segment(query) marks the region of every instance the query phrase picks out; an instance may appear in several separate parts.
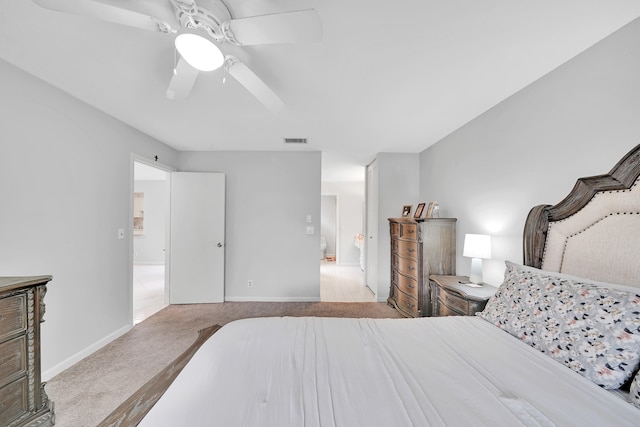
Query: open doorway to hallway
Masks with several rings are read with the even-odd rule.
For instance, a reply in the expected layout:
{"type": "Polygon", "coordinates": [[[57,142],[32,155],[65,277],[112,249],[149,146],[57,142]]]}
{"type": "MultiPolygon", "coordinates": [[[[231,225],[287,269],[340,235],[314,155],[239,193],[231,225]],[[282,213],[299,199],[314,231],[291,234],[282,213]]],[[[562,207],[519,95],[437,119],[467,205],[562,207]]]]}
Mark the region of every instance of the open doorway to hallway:
{"type": "Polygon", "coordinates": [[[362,251],[364,224],[364,182],[322,182],[321,206],[320,255],[320,300],[335,302],[375,302],[375,296],[371,290],[365,286],[364,265],[362,256],[362,251]]]}
{"type": "Polygon", "coordinates": [[[167,213],[169,198],[168,172],[136,160],[134,163],[133,242],[133,324],[139,323],[166,306],[165,287],[165,249],[167,225],[167,213]]]}

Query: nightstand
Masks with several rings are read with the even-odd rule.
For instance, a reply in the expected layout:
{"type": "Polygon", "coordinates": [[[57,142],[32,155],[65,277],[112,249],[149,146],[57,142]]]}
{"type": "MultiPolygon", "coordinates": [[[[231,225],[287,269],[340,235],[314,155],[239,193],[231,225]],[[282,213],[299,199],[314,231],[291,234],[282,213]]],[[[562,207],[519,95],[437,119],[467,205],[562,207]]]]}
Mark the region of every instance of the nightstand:
{"type": "Polygon", "coordinates": [[[433,317],[457,315],[471,316],[478,312],[483,310],[489,298],[497,291],[496,287],[487,284],[483,284],[479,287],[473,287],[468,285],[469,277],[465,276],[453,276],[431,275],[429,278],[431,294],[432,312],[433,317]]]}

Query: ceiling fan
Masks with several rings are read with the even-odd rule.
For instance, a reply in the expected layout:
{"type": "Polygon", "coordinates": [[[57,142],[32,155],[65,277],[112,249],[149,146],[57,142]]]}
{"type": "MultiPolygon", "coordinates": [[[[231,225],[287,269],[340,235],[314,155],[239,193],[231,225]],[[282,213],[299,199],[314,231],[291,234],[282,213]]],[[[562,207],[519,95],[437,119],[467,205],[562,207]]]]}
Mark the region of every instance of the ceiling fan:
{"type": "Polygon", "coordinates": [[[314,42],[322,39],[322,29],[318,13],[312,9],[233,19],[226,5],[220,0],[171,0],[147,2],[120,1],[114,6],[115,0],[32,0],[43,8],[94,18],[173,36],[176,49],[179,54],[166,94],[169,99],[185,99],[189,94],[200,71],[209,71],[222,67],[266,107],[274,113],[281,111],[285,104],[273,90],[248,67],[234,56],[223,54],[218,46],[230,43],[238,46],[281,43],[314,42]],[[121,7],[124,2],[128,8],[121,7]]]}

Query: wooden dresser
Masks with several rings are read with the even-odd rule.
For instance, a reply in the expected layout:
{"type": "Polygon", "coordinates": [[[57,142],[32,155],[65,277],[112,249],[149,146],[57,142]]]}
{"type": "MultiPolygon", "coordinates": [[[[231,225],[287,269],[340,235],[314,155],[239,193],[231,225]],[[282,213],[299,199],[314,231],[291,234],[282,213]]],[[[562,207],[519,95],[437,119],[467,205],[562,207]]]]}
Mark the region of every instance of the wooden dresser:
{"type": "Polygon", "coordinates": [[[45,311],[44,296],[46,292],[46,284],[51,280],[51,276],[37,276],[33,277],[0,277],[0,426],[16,427],[21,426],[52,426],[54,422],[53,402],[49,401],[41,382],[40,337],[40,326],[45,311]]]}
{"type": "Polygon", "coordinates": [[[409,218],[390,218],[391,252],[391,283],[388,303],[394,307],[401,313],[408,317],[431,316],[430,292],[428,278],[429,274],[451,275],[456,273],[456,218],[415,219],[409,218]]]}

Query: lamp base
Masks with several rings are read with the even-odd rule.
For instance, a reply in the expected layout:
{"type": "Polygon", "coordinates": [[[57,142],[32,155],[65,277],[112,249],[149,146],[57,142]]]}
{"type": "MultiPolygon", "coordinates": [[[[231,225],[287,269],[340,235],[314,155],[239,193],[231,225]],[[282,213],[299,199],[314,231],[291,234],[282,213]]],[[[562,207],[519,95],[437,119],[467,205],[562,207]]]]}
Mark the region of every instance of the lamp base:
{"type": "Polygon", "coordinates": [[[471,270],[469,278],[472,283],[481,284],[483,279],[482,276],[483,270],[482,263],[482,259],[478,258],[472,258],[471,266],[471,270]]]}

